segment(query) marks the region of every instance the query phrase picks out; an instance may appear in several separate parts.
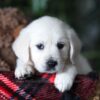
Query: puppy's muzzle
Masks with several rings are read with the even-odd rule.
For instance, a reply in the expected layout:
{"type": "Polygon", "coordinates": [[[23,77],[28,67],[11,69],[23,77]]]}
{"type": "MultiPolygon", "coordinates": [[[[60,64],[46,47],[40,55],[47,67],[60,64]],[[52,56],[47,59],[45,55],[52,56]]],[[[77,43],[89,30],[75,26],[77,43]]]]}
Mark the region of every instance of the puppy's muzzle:
{"type": "Polygon", "coordinates": [[[46,64],[48,68],[46,69],[49,70],[55,70],[55,68],[57,65],[58,64],[57,61],[51,59],[47,61],[46,64]]]}

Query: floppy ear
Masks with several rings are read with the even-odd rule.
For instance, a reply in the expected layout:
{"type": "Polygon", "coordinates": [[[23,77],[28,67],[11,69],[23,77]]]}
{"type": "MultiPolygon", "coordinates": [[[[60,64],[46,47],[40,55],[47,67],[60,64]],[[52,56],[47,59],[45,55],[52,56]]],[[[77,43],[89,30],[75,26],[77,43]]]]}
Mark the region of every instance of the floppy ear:
{"type": "Polygon", "coordinates": [[[29,59],[29,35],[25,27],[20,33],[16,40],[14,42],[12,46],[13,50],[18,58],[22,60],[23,62],[27,62],[29,59]]]}
{"type": "Polygon", "coordinates": [[[73,65],[74,63],[75,65],[75,60],[78,60],[76,59],[80,52],[81,46],[81,42],[76,33],[73,29],[69,28],[68,30],[67,28],[67,35],[69,39],[70,45],[70,59],[73,65]]]}

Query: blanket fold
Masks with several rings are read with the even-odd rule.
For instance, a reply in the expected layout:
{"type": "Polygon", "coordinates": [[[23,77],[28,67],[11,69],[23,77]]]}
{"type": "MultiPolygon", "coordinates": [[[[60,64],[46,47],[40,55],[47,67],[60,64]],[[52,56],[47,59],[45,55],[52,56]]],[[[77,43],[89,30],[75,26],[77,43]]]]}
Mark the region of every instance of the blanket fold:
{"type": "Polygon", "coordinates": [[[92,72],[87,75],[78,75],[75,80],[74,84],[71,90],[70,91],[66,91],[63,93],[59,92],[54,86],[53,82],[54,78],[55,75],[51,74],[47,74],[37,75],[29,79],[19,80],[17,80],[14,76],[14,72],[0,72],[0,100],[89,100],[89,96],[90,98],[93,94],[96,88],[96,86],[98,79],[98,75],[96,73],[92,72]]]}

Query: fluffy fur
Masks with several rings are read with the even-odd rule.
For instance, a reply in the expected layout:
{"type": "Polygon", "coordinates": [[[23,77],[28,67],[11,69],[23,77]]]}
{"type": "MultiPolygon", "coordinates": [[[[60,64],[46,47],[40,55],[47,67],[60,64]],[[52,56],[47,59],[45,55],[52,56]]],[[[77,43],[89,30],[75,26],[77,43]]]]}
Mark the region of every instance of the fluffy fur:
{"type": "Polygon", "coordinates": [[[84,57],[80,55],[81,43],[78,37],[75,32],[70,26],[66,24],[62,21],[56,18],[48,16],[44,16],[36,20],[31,23],[20,32],[20,34],[13,44],[13,49],[17,57],[18,57],[15,72],[15,76],[19,79],[20,77],[24,77],[24,75],[33,73],[34,75],[35,71],[34,68],[41,73],[55,73],[56,71],[56,77],[54,82],[55,86],[59,91],[64,92],[65,90],[69,90],[72,86],[74,79],[77,74],[86,74],[92,70],[89,65],[87,61],[84,57]],[[57,62],[57,64],[51,68],[50,69],[47,63],[50,59],[57,62]]]}

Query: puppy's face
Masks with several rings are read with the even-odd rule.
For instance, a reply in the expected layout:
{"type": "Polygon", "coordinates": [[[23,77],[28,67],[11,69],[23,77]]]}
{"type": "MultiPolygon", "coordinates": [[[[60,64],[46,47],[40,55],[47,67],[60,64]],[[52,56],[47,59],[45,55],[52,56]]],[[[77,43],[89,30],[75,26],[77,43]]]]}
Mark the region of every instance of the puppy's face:
{"type": "Polygon", "coordinates": [[[74,64],[75,64],[76,57],[79,55],[81,46],[81,43],[74,30],[69,26],[63,22],[58,19],[57,19],[53,17],[50,17],[46,16],[48,17],[43,17],[36,20],[31,23],[25,28],[20,32],[20,34],[16,40],[13,44],[12,48],[18,58],[22,60],[23,62],[27,64],[27,63],[30,59],[30,55],[35,68],[40,72],[46,72],[51,73],[55,72],[62,71],[65,66],[67,62],[68,57],[73,65],[74,64]],[[29,51],[29,47],[30,49],[30,54],[29,51]]]}
{"type": "Polygon", "coordinates": [[[52,26],[56,24],[52,23],[47,24],[43,23],[42,25],[40,24],[36,24],[38,25],[34,26],[35,30],[34,33],[31,34],[30,44],[31,56],[32,60],[34,64],[34,66],[39,72],[43,72],[52,73],[62,71],[68,58],[69,44],[67,37],[66,38],[65,33],[61,25],[52,26]],[[40,29],[37,29],[38,28],[40,29]]]}

